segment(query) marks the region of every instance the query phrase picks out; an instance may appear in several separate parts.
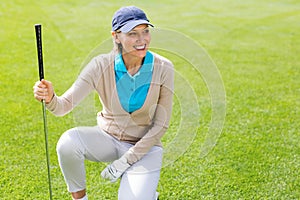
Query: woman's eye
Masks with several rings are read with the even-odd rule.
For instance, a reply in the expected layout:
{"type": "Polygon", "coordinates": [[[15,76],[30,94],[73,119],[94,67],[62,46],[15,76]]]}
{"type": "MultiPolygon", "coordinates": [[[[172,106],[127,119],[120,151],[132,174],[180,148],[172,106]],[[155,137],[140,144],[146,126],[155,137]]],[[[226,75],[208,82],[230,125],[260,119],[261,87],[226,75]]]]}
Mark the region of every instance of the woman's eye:
{"type": "Polygon", "coordinates": [[[136,34],[136,32],[130,32],[129,35],[131,36],[135,36],[136,34]]]}
{"type": "Polygon", "coordinates": [[[145,32],[146,34],[150,32],[150,31],[151,30],[148,29],[144,30],[144,34],[145,32]]]}

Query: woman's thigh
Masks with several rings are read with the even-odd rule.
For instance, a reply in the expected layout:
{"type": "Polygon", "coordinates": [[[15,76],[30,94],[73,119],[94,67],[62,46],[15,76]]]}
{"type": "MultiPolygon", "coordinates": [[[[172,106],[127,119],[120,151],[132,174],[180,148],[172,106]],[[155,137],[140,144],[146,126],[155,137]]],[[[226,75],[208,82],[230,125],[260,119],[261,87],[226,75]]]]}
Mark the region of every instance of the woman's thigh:
{"type": "Polygon", "coordinates": [[[61,137],[58,143],[58,148],[63,148],[67,151],[71,151],[76,149],[80,149],[80,151],[83,155],[85,159],[98,162],[108,162],[117,159],[118,155],[118,151],[116,143],[114,138],[106,133],[98,127],[94,126],[95,127],[77,127],[69,130],[64,133],[61,137]]]}

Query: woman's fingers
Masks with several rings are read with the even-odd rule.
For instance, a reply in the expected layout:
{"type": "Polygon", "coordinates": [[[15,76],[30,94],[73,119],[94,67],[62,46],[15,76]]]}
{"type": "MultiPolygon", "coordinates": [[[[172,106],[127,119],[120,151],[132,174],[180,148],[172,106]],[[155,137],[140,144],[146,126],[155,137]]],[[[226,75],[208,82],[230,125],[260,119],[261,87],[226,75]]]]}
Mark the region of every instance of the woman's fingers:
{"type": "Polygon", "coordinates": [[[33,87],[33,89],[34,97],[39,101],[45,100],[46,103],[49,103],[53,97],[54,94],[52,84],[50,81],[43,80],[41,81],[37,81],[33,87]]]}

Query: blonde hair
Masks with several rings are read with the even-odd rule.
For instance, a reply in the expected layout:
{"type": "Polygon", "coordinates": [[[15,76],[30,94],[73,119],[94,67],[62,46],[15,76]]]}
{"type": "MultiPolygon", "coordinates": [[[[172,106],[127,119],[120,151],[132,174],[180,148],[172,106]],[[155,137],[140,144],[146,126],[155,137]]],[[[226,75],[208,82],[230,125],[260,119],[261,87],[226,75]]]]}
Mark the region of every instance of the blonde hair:
{"type": "MultiPolygon", "coordinates": [[[[123,48],[121,43],[117,43],[116,40],[116,38],[114,37],[112,37],[113,45],[113,49],[115,52],[122,53],[122,50],[123,48]]],[[[114,30],[115,34],[119,33],[121,32],[115,31],[114,30]]]]}

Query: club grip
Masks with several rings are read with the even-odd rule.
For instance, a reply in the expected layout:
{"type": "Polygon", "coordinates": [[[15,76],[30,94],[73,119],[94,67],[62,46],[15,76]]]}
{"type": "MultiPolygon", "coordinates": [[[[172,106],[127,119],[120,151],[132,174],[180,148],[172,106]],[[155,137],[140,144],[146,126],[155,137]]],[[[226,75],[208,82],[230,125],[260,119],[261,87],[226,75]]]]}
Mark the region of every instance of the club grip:
{"type": "Polygon", "coordinates": [[[39,75],[40,80],[44,79],[44,72],[43,61],[42,44],[41,24],[36,24],[35,27],[36,39],[37,51],[38,59],[39,75]]]}

